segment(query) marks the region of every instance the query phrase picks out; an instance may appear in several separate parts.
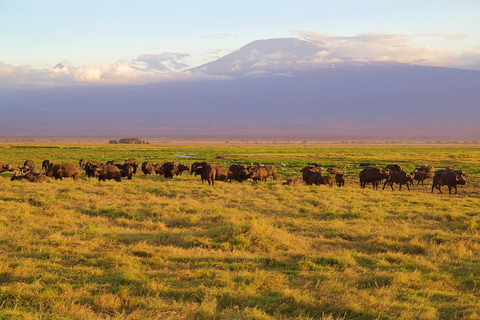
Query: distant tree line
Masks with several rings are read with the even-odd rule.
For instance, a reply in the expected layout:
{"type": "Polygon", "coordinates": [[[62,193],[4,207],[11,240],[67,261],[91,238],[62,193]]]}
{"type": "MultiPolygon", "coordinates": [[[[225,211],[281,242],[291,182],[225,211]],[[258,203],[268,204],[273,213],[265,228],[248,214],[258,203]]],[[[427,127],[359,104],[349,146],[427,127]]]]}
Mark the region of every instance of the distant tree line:
{"type": "Polygon", "coordinates": [[[113,139],[108,141],[109,144],[149,144],[149,142],[147,141],[142,140],[138,138],[124,138],[117,140],[118,139],[113,139]]]}

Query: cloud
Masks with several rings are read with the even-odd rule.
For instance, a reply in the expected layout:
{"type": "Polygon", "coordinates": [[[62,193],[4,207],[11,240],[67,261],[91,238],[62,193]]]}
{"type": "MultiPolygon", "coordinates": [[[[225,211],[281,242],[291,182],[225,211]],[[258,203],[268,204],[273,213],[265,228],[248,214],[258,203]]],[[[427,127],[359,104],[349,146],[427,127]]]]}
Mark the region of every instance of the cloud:
{"type": "Polygon", "coordinates": [[[176,53],[166,52],[168,53],[156,54],[150,54],[140,55],[134,62],[139,69],[145,70],[162,71],[160,72],[173,71],[177,71],[188,68],[190,66],[184,62],[186,58],[190,57],[190,54],[180,53],[176,53]]]}
{"type": "Polygon", "coordinates": [[[55,66],[45,69],[36,69],[28,65],[14,66],[0,61],[0,85],[62,85],[85,84],[114,84],[119,85],[126,84],[144,84],[168,80],[187,79],[191,76],[188,72],[177,72],[188,67],[182,60],[190,55],[187,54],[175,53],[163,53],[161,54],[150,54],[142,55],[133,61],[118,61],[113,63],[93,64],[81,66],[75,66],[67,61],[63,61],[55,66]]]}
{"type": "Polygon", "coordinates": [[[477,64],[468,59],[475,60],[478,53],[474,52],[467,54],[459,55],[446,50],[417,44],[414,39],[418,37],[440,37],[451,41],[462,40],[466,35],[462,34],[433,34],[427,33],[411,36],[403,34],[389,34],[367,33],[354,36],[331,36],[313,32],[297,31],[296,33],[303,39],[310,42],[319,48],[314,64],[321,65],[344,63],[387,62],[409,63],[413,64],[444,67],[468,68],[477,64]]]}

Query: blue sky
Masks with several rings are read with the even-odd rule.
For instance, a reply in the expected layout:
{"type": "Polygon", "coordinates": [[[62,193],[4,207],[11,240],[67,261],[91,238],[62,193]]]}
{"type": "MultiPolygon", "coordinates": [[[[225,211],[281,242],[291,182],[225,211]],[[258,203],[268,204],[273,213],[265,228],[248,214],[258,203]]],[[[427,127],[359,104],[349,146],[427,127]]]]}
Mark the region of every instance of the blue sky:
{"type": "Polygon", "coordinates": [[[295,31],[311,31],[333,35],[349,36],[367,32],[413,34],[425,33],[466,34],[464,39],[451,44],[441,40],[424,38],[417,40],[426,44],[458,50],[469,49],[480,44],[480,1],[357,1],[134,1],[29,1],[13,0],[0,2],[0,61],[16,65],[30,64],[36,67],[44,67],[65,60],[80,64],[112,62],[121,59],[132,59],[141,54],[153,54],[165,52],[179,52],[193,54],[199,61],[208,56],[210,50],[219,50],[231,51],[251,41],[258,39],[296,36],[295,31]]]}
{"type": "Polygon", "coordinates": [[[132,61],[143,55],[158,55],[166,52],[188,54],[184,62],[192,67],[213,60],[257,39],[292,37],[309,32],[338,36],[354,36],[366,33],[414,35],[425,34],[458,35],[451,39],[441,36],[419,36],[409,39],[419,45],[445,50],[452,54],[457,54],[480,48],[480,0],[451,0],[399,1],[385,0],[371,1],[348,0],[342,1],[207,1],[56,1],[52,0],[40,1],[0,0],[0,61],[4,64],[14,66],[28,65],[32,68],[48,68],[65,61],[76,66],[132,61]]]}

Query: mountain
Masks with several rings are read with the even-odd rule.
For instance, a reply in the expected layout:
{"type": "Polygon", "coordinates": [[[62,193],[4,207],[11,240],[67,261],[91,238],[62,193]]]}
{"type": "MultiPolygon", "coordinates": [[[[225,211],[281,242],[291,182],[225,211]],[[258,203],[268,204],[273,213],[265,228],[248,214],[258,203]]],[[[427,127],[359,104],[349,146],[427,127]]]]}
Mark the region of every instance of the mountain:
{"type": "Polygon", "coordinates": [[[314,50],[308,42],[296,39],[275,39],[271,41],[254,42],[225,57],[190,71],[196,73],[230,77],[204,80],[169,82],[140,86],[104,86],[0,89],[0,135],[70,135],[74,136],[89,135],[129,136],[238,137],[259,139],[263,137],[323,139],[408,139],[429,140],[480,139],[480,109],[477,104],[480,99],[480,71],[473,71],[392,63],[353,65],[344,64],[333,67],[307,66],[314,50]],[[264,64],[268,57],[279,52],[276,63],[264,64]]]}
{"type": "Polygon", "coordinates": [[[275,39],[259,40],[252,42],[233,52],[217,60],[189,70],[194,73],[200,73],[208,75],[223,76],[255,76],[279,74],[283,73],[289,75],[295,71],[312,69],[312,63],[319,52],[320,48],[308,41],[296,38],[283,38],[275,39]]]}

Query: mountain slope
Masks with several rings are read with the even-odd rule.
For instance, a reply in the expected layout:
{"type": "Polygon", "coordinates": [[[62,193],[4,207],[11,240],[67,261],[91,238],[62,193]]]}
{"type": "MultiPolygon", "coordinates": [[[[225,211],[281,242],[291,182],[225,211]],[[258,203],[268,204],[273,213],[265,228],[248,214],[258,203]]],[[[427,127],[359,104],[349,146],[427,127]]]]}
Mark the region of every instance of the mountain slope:
{"type": "Polygon", "coordinates": [[[200,73],[208,75],[225,76],[232,76],[236,77],[243,76],[249,76],[270,75],[280,73],[290,73],[297,70],[310,69],[314,60],[320,49],[316,46],[309,42],[301,39],[293,38],[283,38],[279,39],[271,39],[254,41],[231,53],[217,60],[189,70],[194,73],[200,73]]]}

